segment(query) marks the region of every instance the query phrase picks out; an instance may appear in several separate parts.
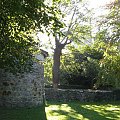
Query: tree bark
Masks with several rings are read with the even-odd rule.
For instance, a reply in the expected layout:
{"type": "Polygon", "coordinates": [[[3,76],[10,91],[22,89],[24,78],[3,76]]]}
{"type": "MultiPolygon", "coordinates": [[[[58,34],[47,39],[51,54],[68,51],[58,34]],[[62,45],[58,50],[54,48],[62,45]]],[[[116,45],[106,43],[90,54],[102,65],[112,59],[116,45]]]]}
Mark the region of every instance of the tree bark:
{"type": "Polygon", "coordinates": [[[64,43],[62,43],[60,42],[60,38],[58,39],[56,35],[55,37],[55,44],[56,46],[54,50],[53,63],[53,69],[52,73],[53,77],[53,86],[54,90],[57,90],[58,88],[59,83],[60,85],[60,59],[62,52],[62,50],[65,46],[66,45],[71,43],[72,42],[67,40],[69,39],[67,37],[64,43]]]}
{"type": "Polygon", "coordinates": [[[60,46],[56,46],[56,48],[54,50],[53,63],[53,72],[52,70],[53,74],[53,86],[54,90],[57,90],[58,88],[58,86],[60,82],[60,62],[61,50],[63,50],[58,47],[60,46]]]}

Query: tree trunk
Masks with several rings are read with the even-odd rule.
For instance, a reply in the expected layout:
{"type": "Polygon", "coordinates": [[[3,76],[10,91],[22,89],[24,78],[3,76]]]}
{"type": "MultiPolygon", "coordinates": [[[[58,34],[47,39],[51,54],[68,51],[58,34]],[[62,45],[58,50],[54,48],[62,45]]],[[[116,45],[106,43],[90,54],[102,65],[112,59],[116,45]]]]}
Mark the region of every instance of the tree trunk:
{"type": "Polygon", "coordinates": [[[60,47],[58,46],[57,45],[54,51],[53,64],[53,72],[52,70],[53,74],[52,72],[53,76],[53,86],[54,90],[57,90],[58,89],[58,85],[60,82],[60,63],[61,49],[57,47],[60,47]]]}
{"type": "Polygon", "coordinates": [[[66,45],[72,42],[70,40],[68,43],[68,39],[67,37],[64,43],[62,43],[60,42],[60,38],[58,39],[56,35],[55,37],[55,44],[56,46],[54,50],[53,63],[53,72],[52,70],[53,78],[53,86],[54,90],[57,90],[58,88],[58,86],[60,82],[60,58],[62,50],[65,46],[66,45]]]}

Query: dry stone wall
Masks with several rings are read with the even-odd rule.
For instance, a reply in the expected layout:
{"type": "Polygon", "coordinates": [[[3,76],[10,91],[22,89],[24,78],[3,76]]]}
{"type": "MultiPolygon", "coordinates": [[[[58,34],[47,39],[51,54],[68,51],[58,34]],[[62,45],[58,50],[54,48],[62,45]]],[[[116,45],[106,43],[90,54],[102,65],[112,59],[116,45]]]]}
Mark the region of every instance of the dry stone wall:
{"type": "Polygon", "coordinates": [[[44,90],[44,70],[43,65],[38,63],[34,63],[33,66],[33,70],[28,73],[14,75],[11,73],[6,72],[2,69],[0,69],[0,107],[27,107],[38,106],[42,104],[43,104],[44,90]]]}
{"type": "Polygon", "coordinates": [[[68,101],[77,100],[83,102],[103,102],[101,101],[107,102],[116,100],[116,96],[117,97],[115,93],[111,91],[97,90],[90,90],[74,89],[61,89],[55,90],[51,88],[46,88],[45,90],[45,94],[46,100],[54,100],[67,102],[68,101]]]}

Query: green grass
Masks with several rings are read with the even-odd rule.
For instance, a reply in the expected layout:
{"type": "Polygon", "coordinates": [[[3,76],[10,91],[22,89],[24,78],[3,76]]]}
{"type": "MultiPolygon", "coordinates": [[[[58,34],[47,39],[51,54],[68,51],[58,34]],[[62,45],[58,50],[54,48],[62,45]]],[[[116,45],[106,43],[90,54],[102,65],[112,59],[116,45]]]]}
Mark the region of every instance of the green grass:
{"type": "Polygon", "coordinates": [[[0,108],[0,120],[46,120],[45,107],[43,106],[35,108],[24,108],[14,109],[10,109],[0,108]]]}
{"type": "Polygon", "coordinates": [[[35,108],[28,108],[10,109],[0,108],[0,120],[46,120],[46,114],[47,116],[47,120],[120,120],[120,102],[114,103],[114,102],[107,104],[109,103],[83,103],[76,101],[63,103],[63,102],[50,101],[52,102],[47,102],[45,109],[44,110],[44,106],[35,108]]]}
{"type": "Polygon", "coordinates": [[[47,119],[50,120],[120,120],[120,102],[116,103],[117,104],[113,103],[110,104],[106,103],[88,103],[72,102],[63,103],[61,102],[56,102],[52,101],[54,102],[48,102],[47,105],[46,109],[47,119]]]}

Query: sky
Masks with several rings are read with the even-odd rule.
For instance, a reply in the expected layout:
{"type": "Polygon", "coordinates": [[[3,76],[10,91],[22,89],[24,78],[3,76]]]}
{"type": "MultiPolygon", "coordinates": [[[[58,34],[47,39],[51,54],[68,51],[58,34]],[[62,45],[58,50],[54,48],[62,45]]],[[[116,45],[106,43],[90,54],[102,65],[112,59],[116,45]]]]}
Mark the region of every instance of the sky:
{"type": "Polygon", "coordinates": [[[90,2],[90,7],[97,8],[101,6],[105,6],[103,5],[108,4],[111,2],[115,1],[116,0],[89,0],[90,2]]]}
{"type": "MultiPolygon", "coordinates": [[[[93,9],[92,8],[94,9],[94,14],[95,12],[94,17],[95,17],[109,13],[108,12],[104,7],[105,5],[115,1],[116,0],[86,0],[89,1],[89,8],[93,9]]],[[[46,44],[49,39],[46,34],[39,33],[38,36],[41,40],[42,37],[42,44],[46,45],[46,44]]],[[[47,49],[51,50],[48,48],[43,47],[42,49],[47,50],[45,51],[49,51],[47,49]]],[[[52,39],[54,39],[53,37],[52,39]]]]}
{"type": "Polygon", "coordinates": [[[116,1],[114,0],[87,0],[90,2],[89,7],[94,9],[95,12],[95,16],[98,16],[103,15],[108,13],[108,11],[109,10],[105,9],[105,5],[110,4],[110,3],[116,1]]]}

